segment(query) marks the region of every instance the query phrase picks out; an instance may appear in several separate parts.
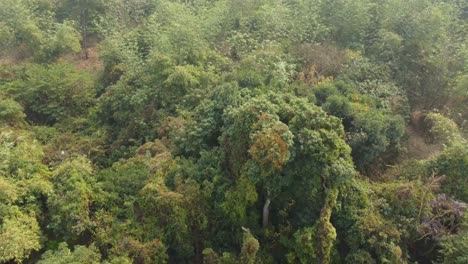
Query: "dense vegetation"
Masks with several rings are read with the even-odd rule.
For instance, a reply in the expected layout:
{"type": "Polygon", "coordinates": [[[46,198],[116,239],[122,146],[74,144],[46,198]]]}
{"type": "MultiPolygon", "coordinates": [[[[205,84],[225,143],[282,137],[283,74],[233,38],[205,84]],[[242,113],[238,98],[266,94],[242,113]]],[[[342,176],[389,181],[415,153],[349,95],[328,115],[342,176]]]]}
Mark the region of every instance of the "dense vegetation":
{"type": "Polygon", "coordinates": [[[272,263],[468,263],[468,48],[468,4],[462,0],[33,0],[0,0],[0,263],[80,264],[171,263],[241,264],[272,263]]]}

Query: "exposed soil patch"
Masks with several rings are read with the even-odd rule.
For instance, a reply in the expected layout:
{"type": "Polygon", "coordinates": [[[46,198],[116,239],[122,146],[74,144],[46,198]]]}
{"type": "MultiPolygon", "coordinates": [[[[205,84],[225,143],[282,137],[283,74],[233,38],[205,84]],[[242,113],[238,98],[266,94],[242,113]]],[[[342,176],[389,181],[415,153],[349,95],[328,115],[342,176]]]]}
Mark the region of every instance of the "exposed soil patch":
{"type": "Polygon", "coordinates": [[[417,159],[419,160],[423,159],[427,159],[431,157],[436,155],[442,151],[444,145],[437,143],[429,143],[427,139],[427,128],[424,121],[426,115],[423,113],[418,111],[411,114],[411,120],[409,124],[406,129],[406,132],[408,136],[407,149],[407,158],[417,159]]]}
{"type": "Polygon", "coordinates": [[[99,59],[98,51],[96,46],[93,46],[88,48],[88,57],[86,60],[83,52],[78,53],[80,54],[74,55],[69,55],[59,58],[58,61],[61,61],[74,64],[79,69],[83,70],[87,70],[95,72],[101,71],[103,68],[103,66],[99,59]]]}

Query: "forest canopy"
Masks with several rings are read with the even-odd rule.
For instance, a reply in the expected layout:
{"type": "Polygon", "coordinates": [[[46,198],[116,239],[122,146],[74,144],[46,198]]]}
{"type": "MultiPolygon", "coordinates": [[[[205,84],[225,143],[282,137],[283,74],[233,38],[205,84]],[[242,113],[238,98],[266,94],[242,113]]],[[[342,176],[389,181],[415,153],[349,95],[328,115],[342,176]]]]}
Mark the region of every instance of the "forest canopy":
{"type": "Polygon", "coordinates": [[[181,263],[218,264],[334,263],[468,263],[468,2],[459,0],[0,0],[0,263],[80,264],[181,263]]]}

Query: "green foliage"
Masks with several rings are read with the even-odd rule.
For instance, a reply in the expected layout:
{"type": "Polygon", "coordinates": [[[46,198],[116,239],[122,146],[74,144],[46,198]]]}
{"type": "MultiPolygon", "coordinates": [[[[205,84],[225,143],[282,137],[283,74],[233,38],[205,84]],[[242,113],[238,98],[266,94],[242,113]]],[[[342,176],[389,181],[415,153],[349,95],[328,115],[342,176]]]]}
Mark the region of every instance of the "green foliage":
{"type": "Polygon", "coordinates": [[[38,263],[43,264],[53,263],[62,264],[76,264],[80,263],[87,264],[96,264],[101,263],[101,256],[98,251],[96,247],[92,246],[88,247],[79,245],[74,247],[73,251],[69,250],[67,243],[63,243],[65,242],[59,244],[58,248],[55,250],[50,250],[44,253],[38,263]]]}
{"type": "MultiPolygon", "coordinates": [[[[47,167],[41,163],[43,157],[43,153],[40,145],[31,136],[28,132],[19,130],[12,130],[4,127],[0,133],[0,168],[1,202],[0,207],[8,211],[12,208],[19,208],[22,210],[16,210],[20,216],[23,214],[28,217],[37,225],[37,221],[43,220],[45,216],[43,209],[45,205],[45,198],[52,190],[52,186],[49,179],[50,173],[47,167]]],[[[7,213],[0,212],[0,218],[7,213]]],[[[35,228],[31,228],[35,232],[35,228]]],[[[41,230],[37,229],[38,233],[41,230]]]]}
{"type": "Polygon", "coordinates": [[[325,202],[320,213],[320,217],[313,227],[307,227],[301,230],[296,231],[294,235],[294,240],[291,251],[293,251],[287,255],[288,263],[309,263],[313,262],[328,263],[330,262],[331,252],[332,248],[337,236],[336,230],[330,221],[331,215],[335,205],[338,193],[338,190],[330,190],[326,195],[325,202]]]}
{"type": "Polygon", "coordinates": [[[394,113],[399,113],[401,109],[392,109],[391,105],[383,106],[376,105],[386,102],[380,97],[391,97],[388,93],[382,95],[379,91],[368,90],[363,94],[359,93],[354,87],[353,83],[341,80],[334,82],[323,82],[314,87],[313,91],[317,99],[317,103],[321,105],[324,110],[337,117],[341,118],[348,136],[347,140],[352,149],[352,153],[356,166],[362,171],[381,157],[389,153],[396,155],[400,152],[402,140],[404,133],[404,120],[402,116],[394,113]]]}
{"type": "MultiPolygon", "coordinates": [[[[224,146],[230,172],[236,178],[238,183],[253,181],[257,186],[257,193],[272,199],[273,203],[284,204],[291,198],[302,204],[309,204],[326,193],[325,186],[340,186],[349,180],[354,174],[354,170],[350,161],[350,150],[343,140],[343,128],[336,118],[328,116],[319,108],[289,94],[268,93],[261,96],[250,99],[239,107],[231,109],[225,116],[225,131],[220,140],[224,146]],[[297,192],[287,191],[293,189],[297,192]]],[[[325,260],[329,257],[335,235],[333,226],[329,221],[336,196],[332,196],[326,204],[331,203],[323,210],[328,213],[320,217],[321,202],[312,207],[299,208],[289,213],[292,223],[298,226],[311,225],[317,223],[315,228],[320,231],[321,246],[316,245],[317,257],[325,260]]],[[[241,205],[241,197],[249,197],[251,190],[244,187],[244,194],[237,199],[237,205],[241,205]]],[[[250,207],[247,203],[242,211],[250,207]]],[[[225,197],[230,198],[230,191],[225,197]]],[[[277,215],[271,216],[276,219],[277,215]]]]}
{"type": "Polygon", "coordinates": [[[276,171],[281,171],[283,167],[289,159],[290,155],[289,149],[293,142],[293,135],[287,126],[276,118],[267,114],[262,114],[257,122],[251,127],[258,132],[252,134],[252,143],[249,149],[249,153],[255,163],[256,162],[261,168],[262,174],[266,176],[270,176],[276,171]]]}
{"type": "Polygon", "coordinates": [[[438,142],[449,145],[454,145],[463,144],[464,140],[461,135],[459,128],[456,123],[440,114],[434,113],[430,113],[426,115],[425,122],[429,129],[429,133],[433,141],[438,142]]]}
{"type": "Polygon", "coordinates": [[[317,254],[319,262],[326,263],[330,262],[331,257],[330,257],[333,246],[337,236],[335,228],[330,221],[331,215],[333,210],[336,205],[336,201],[338,194],[338,190],[334,189],[332,190],[328,190],[323,207],[322,208],[320,214],[319,222],[317,224],[317,254]]]}
{"type": "Polygon", "coordinates": [[[220,260],[218,254],[211,248],[208,248],[204,249],[202,253],[203,253],[204,264],[216,264],[220,262],[220,260]]]}
{"type": "Polygon", "coordinates": [[[346,97],[338,95],[333,95],[328,98],[326,102],[323,106],[324,110],[342,119],[344,123],[348,122],[350,121],[344,119],[349,119],[352,115],[352,109],[351,105],[349,101],[346,97]]]}
{"type": "Polygon", "coordinates": [[[366,81],[358,85],[359,92],[369,96],[375,100],[376,108],[380,109],[384,112],[388,113],[392,113],[400,115],[406,119],[408,118],[410,112],[410,108],[407,97],[402,89],[393,83],[389,82],[385,82],[378,80],[374,80],[370,81],[366,81]]]}
{"type": "MultiPolygon", "coordinates": [[[[442,257],[441,259],[441,263],[447,263],[454,264],[463,263],[468,260],[468,256],[467,252],[468,244],[466,225],[466,221],[462,223],[461,231],[457,234],[453,235],[449,235],[443,238],[441,242],[441,249],[440,249],[442,257]]],[[[466,212],[465,214],[465,220],[466,218],[466,212]]]]}
{"type": "MultiPolygon", "coordinates": [[[[209,94],[208,88],[216,81],[216,77],[210,72],[192,65],[176,66],[171,58],[158,54],[153,54],[144,66],[126,74],[124,78],[114,85],[109,87],[99,103],[99,118],[104,123],[116,128],[109,133],[122,145],[141,144],[146,141],[153,141],[159,132],[164,132],[163,128],[158,130],[158,125],[165,125],[162,121],[168,121],[167,116],[174,113],[176,109],[176,102],[180,102],[191,108],[209,94]]],[[[179,125],[179,121],[173,125],[179,125]]]]}
{"type": "Polygon", "coordinates": [[[430,109],[444,103],[444,100],[448,94],[449,80],[457,70],[453,71],[454,67],[460,70],[463,66],[458,62],[462,57],[460,53],[464,49],[449,45],[449,43],[465,33],[463,28],[466,22],[461,21],[460,10],[457,6],[451,3],[442,2],[432,3],[428,1],[415,0],[403,2],[393,0],[387,5],[379,5],[377,9],[380,15],[377,19],[382,22],[378,42],[382,48],[375,50],[376,57],[380,60],[388,60],[395,65],[397,75],[395,79],[405,88],[413,104],[430,109]],[[388,44],[390,39],[400,45],[394,45],[393,52],[389,53],[388,44]],[[403,10],[403,12],[396,12],[396,10],[403,10]]]}
{"type": "Polygon", "coordinates": [[[247,222],[247,214],[246,209],[254,203],[258,199],[258,194],[252,181],[247,178],[241,177],[237,182],[234,188],[231,189],[225,193],[225,200],[222,205],[223,210],[224,210],[226,215],[234,222],[244,223],[247,222]]]}
{"type": "Polygon", "coordinates": [[[3,44],[0,52],[12,57],[25,58],[32,57],[37,60],[42,61],[49,61],[67,53],[75,53],[79,51],[81,38],[76,29],[76,25],[67,20],[61,21],[55,21],[54,16],[54,12],[55,4],[42,1],[30,1],[22,0],[18,1],[2,0],[0,4],[3,8],[0,12],[2,29],[0,32],[0,43],[3,44]]]}
{"type": "Polygon", "coordinates": [[[329,32],[330,25],[328,25],[323,22],[323,18],[319,15],[320,9],[320,1],[291,1],[290,9],[291,23],[291,33],[290,37],[297,41],[307,43],[313,43],[320,40],[324,39],[329,32]]]}
{"type": "Polygon", "coordinates": [[[251,264],[256,263],[256,256],[260,246],[258,240],[255,239],[252,234],[248,231],[244,233],[244,237],[241,252],[240,258],[240,262],[243,264],[251,264]]]}
{"type": "Polygon", "coordinates": [[[11,124],[17,124],[21,123],[24,119],[25,115],[23,112],[24,111],[22,106],[14,100],[6,98],[7,99],[0,99],[0,119],[2,123],[11,124]]]}
{"type": "Polygon", "coordinates": [[[404,120],[399,116],[390,116],[379,113],[374,113],[368,112],[357,115],[353,122],[354,130],[349,141],[351,146],[353,149],[353,156],[358,167],[362,167],[374,161],[380,154],[385,152],[390,146],[398,151],[400,140],[404,133],[404,120]]]}
{"type": "MultiPolygon", "coordinates": [[[[392,263],[397,263],[402,261],[402,250],[400,247],[400,234],[394,223],[391,222],[392,216],[400,217],[399,213],[392,211],[400,208],[399,199],[402,191],[407,190],[408,186],[403,186],[398,183],[386,185],[385,183],[371,190],[368,182],[357,180],[342,191],[338,199],[340,208],[336,214],[336,223],[337,233],[343,235],[343,240],[339,241],[349,246],[349,250],[342,255],[346,262],[371,263],[387,262],[392,263]],[[397,198],[391,197],[393,195],[397,196],[397,198]]],[[[400,223],[403,226],[416,227],[414,222],[408,223],[408,218],[403,218],[400,223]]],[[[411,195],[410,197],[405,197],[403,202],[408,203],[408,199],[413,202],[411,195]]],[[[410,213],[416,214],[418,210],[411,209],[410,213]]],[[[412,214],[409,218],[414,217],[412,214]]]]}
{"type": "Polygon", "coordinates": [[[53,64],[45,66],[34,64],[26,67],[17,80],[8,84],[3,88],[8,90],[16,99],[20,103],[24,106],[26,115],[30,121],[42,124],[53,124],[66,118],[70,117],[85,116],[87,111],[94,103],[94,93],[92,77],[88,73],[77,70],[74,66],[67,64],[53,64]]]}
{"type": "Polygon", "coordinates": [[[34,217],[26,214],[22,213],[18,207],[10,207],[5,215],[3,203],[0,208],[1,212],[0,219],[0,262],[7,262],[12,261],[21,262],[29,257],[32,252],[41,249],[41,231],[38,223],[34,217]]]}
{"type": "Polygon", "coordinates": [[[321,6],[320,10],[321,16],[326,22],[326,23],[330,28],[330,33],[337,42],[346,47],[359,47],[364,43],[360,43],[366,35],[369,26],[371,22],[370,10],[372,6],[371,1],[365,0],[351,1],[335,0],[330,2],[325,1],[321,2],[321,6]]]}
{"type": "Polygon", "coordinates": [[[8,51],[6,48],[11,48],[23,44],[27,46],[21,51],[31,54],[34,50],[39,48],[45,38],[44,32],[39,28],[37,18],[32,15],[32,10],[30,10],[26,4],[26,1],[20,1],[2,0],[0,3],[1,8],[0,13],[1,20],[0,23],[2,26],[1,34],[2,52],[8,51]]]}
{"type": "Polygon", "coordinates": [[[91,224],[91,209],[93,202],[93,184],[94,180],[92,176],[93,170],[89,161],[84,157],[78,157],[67,161],[58,166],[53,172],[52,181],[54,187],[54,191],[50,196],[48,200],[48,207],[50,211],[50,222],[49,227],[58,235],[68,240],[72,241],[77,238],[87,230],[89,230],[91,224]]]}
{"type": "Polygon", "coordinates": [[[139,203],[139,205],[145,213],[145,225],[151,228],[150,235],[154,236],[160,234],[163,236],[166,243],[170,248],[176,252],[176,259],[183,259],[192,257],[193,251],[193,247],[190,243],[192,234],[191,232],[192,224],[200,228],[202,223],[196,221],[200,219],[191,218],[190,212],[186,210],[185,203],[188,202],[184,194],[168,190],[162,181],[162,178],[157,178],[156,181],[148,183],[142,190],[142,198],[139,203]],[[166,212],[162,215],[154,212],[166,212]]]}
{"type": "Polygon", "coordinates": [[[55,34],[47,43],[48,46],[45,47],[47,53],[45,58],[54,58],[60,55],[68,53],[76,53],[81,50],[80,41],[81,41],[81,37],[78,32],[77,32],[73,23],[69,21],[65,21],[61,24],[57,24],[55,30],[55,34]]]}
{"type": "Polygon", "coordinates": [[[102,188],[107,194],[109,196],[107,204],[111,209],[120,209],[119,207],[123,206],[126,200],[137,195],[139,191],[143,188],[151,176],[148,161],[136,158],[124,162],[114,163],[113,167],[105,170],[101,170],[97,176],[98,179],[102,188]]]}
{"type": "Polygon", "coordinates": [[[442,186],[443,192],[449,194],[462,201],[467,202],[468,200],[468,193],[465,187],[468,182],[468,178],[465,170],[468,168],[468,158],[467,143],[460,143],[455,146],[446,149],[435,159],[428,162],[427,175],[428,176],[432,173],[445,176],[442,186]]]}
{"type": "Polygon", "coordinates": [[[294,235],[294,247],[292,251],[287,255],[288,263],[307,263],[314,262],[318,261],[316,251],[316,231],[313,227],[309,227],[301,230],[296,231],[294,235]]]}
{"type": "Polygon", "coordinates": [[[467,156],[466,131],[467,17],[465,1],[453,0],[324,1],[320,0],[105,0],[0,0],[0,263],[226,263],[466,263],[467,156]]]}

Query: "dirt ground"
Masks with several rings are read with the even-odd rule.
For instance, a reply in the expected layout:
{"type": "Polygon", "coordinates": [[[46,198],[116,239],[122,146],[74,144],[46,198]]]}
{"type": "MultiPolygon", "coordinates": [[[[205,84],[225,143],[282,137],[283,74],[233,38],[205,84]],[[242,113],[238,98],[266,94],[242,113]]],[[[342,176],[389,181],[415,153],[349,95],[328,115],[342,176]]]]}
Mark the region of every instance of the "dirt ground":
{"type": "Polygon", "coordinates": [[[443,147],[441,144],[436,144],[428,142],[426,134],[427,129],[426,129],[424,121],[425,115],[424,113],[418,111],[411,114],[411,120],[406,130],[408,136],[407,149],[407,158],[417,159],[419,160],[423,159],[427,159],[436,155],[442,151],[443,147]]]}

